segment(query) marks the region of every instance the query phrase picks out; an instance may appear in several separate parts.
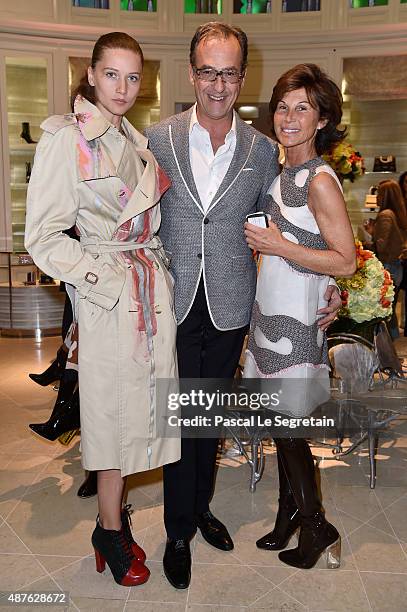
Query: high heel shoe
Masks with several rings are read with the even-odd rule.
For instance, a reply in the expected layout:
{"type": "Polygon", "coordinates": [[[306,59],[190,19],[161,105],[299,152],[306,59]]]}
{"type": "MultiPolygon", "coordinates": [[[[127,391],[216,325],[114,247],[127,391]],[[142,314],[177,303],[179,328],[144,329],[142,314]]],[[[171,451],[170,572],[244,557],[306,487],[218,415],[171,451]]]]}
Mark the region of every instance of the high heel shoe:
{"type": "Polygon", "coordinates": [[[258,540],[255,545],[260,549],[272,551],[278,551],[286,548],[290,539],[300,525],[300,515],[297,507],[285,472],[282,463],[281,454],[277,447],[277,454],[279,481],[279,504],[277,516],[273,530],[258,540]]]}
{"type": "Polygon", "coordinates": [[[275,441],[282,465],[300,515],[301,528],[297,548],[280,552],[279,559],[288,565],[304,569],[308,569],[314,566],[321,554],[325,551],[327,555],[327,567],[331,569],[339,567],[340,563],[340,536],[335,527],[326,521],[322,508],[315,475],[315,468],[312,455],[308,444],[305,440],[297,438],[288,438],[280,439],[276,438],[275,441]]]}
{"type": "Polygon", "coordinates": [[[37,141],[34,141],[31,136],[30,131],[30,127],[29,122],[22,122],[22,131],[20,135],[20,137],[28,143],[30,144],[37,143],[37,141]]]}
{"type": "Polygon", "coordinates": [[[56,411],[54,410],[50,418],[47,422],[38,424],[29,424],[30,429],[42,437],[50,441],[54,441],[65,432],[80,428],[79,390],[77,389],[68,402],[64,402],[56,411]]]}
{"type": "Polygon", "coordinates": [[[335,527],[326,520],[322,513],[318,513],[311,517],[303,518],[298,545],[295,549],[286,550],[279,553],[279,559],[286,564],[295,567],[302,569],[310,569],[315,565],[322,553],[326,553],[326,567],[329,569],[336,569],[340,567],[341,544],[341,539],[339,534],[335,527]]]}
{"type": "Polygon", "coordinates": [[[39,374],[30,373],[29,376],[33,381],[42,386],[46,386],[56,381],[61,379],[63,373],[65,368],[68,354],[69,353],[62,348],[60,348],[57,353],[56,359],[52,363],[43,373],[39,374]]]}
{"type": "Polygon", "coordinates": [[[121,513],[122,529],[124,533],[126,538],[130,545],[134,555],[138,561],[143,563],[146,559],[146,555],[144,550],[137,544],[133,538],[132,534],[131,525],[131,504],[126,504],[122,509],[121,513]]]}
{"type": "Polygon", "coordinates": [[[97,495],[97,471],[88,471],[86,478],[79,488],[77,492],[77,496],[81,498],[88,498],[97,495]]]}
{"type": "Polygon", "coordinates": [[[256,542],[256,546],[261,549],[273,551],[278,551],[286,548],[290,539],[300,525],[300,516],[297,508],[293,509],[286,505],[280,503],[275,523],[274,529],[258,540],[256,542]]]}
{"type": "Polygon", "coordinates": [[[148,579],[150,574],[149,570],[146,566],[136,559],[122,528],[120,531],[103,529],[97,521],[95,529],[92,535],[92,544],[95,550],[96,568],[98,573],[104,572],[106,562],[112,573],[115,582],[123,586],[136,586],[145,583],[148,579]]]}

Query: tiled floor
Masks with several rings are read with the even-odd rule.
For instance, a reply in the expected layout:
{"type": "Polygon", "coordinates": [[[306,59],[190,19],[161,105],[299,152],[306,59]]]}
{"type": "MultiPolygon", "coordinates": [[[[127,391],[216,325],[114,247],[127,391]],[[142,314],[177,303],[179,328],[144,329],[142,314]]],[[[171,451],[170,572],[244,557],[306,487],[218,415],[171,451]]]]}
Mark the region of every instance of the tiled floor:
{"type": "MultiPolygon", "coordinates": [[[[375,490],[369,490],[367,452],[363,448],[343,461],[323,460],[320,465],[321,483],[327,515],[341,532],[343,552],[341,569],[335,571],[323,569],[321,560],[315,568],[304,572],[280,564],[277,554],[257,550],[254,541],[272,527],[276,510],[276,463],[273,449],[269,447],[265,474],[254,495],[248,491],[248,467],[238,459],[221,459],[212,509],[228,526],[235,542],[235,550],[226,554],[212,549],[198,535],[193,542],[193,579],[188,591],[176,591],[164,579],[161,563],[164,539],[161,476],[159,471],[139,475],[131,480],[128,500],[134,506],[133,522],[137,540],[146,550],[152,578],[145,585],[130,589],[115,585],[108,569],[102,576],[96,573],[89,541],[97,510],[95,499],[81,500],[75,495],[83,476],[80,463],[78,438],[68,447],[43,441],[30,433],[27,423],[45,420],[56,397],[51,387],[41,388],[28,379],[28,371],[41,372],[54,354],[59,341],[56,337],[41,341],[0,338],[1,377],[0,382],[0,590],[70,591],[72,610],[160,612],[200,612],[254,610],[283,611],[354,611],[401,612],[407,608],[407,422],[397,422],[389,433],[381,438],[378,459],[378,482],[375,490]]],[[[407,352],[401,340],[399,350],[407,352]]],[[[51,606],[43,609],[62,610],[51,606]]]]}

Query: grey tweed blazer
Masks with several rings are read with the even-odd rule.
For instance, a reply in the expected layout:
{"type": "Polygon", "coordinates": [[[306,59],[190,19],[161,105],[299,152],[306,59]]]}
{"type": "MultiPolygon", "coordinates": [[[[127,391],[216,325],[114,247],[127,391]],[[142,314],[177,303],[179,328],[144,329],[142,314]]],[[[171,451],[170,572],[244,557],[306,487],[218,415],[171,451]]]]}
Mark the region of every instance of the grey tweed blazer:
{"type": "Polygon", "coordinates": [[[256,269],[251,252],[245,240],[243,226],[246,215],[262,208],[262,202],[270,185],[279,172],[277,144],[236,117],[236,150],[225,177],[206,212],[203,208],[195,184],[189,159],[189,130],[192,108],[146,129],[149,145],[158,162],[172,180],[172,186],[164,195],[161,201],[162,218],[160,236],[171,263],[170,268],[175,280],[175,307],[178,324],[183,321],[191,308],[201,276],[203,276],[208,306],[212,321],[217,329],[226,330],[242,327],[249,323],[255,294],[256,278],[256,269]]]}

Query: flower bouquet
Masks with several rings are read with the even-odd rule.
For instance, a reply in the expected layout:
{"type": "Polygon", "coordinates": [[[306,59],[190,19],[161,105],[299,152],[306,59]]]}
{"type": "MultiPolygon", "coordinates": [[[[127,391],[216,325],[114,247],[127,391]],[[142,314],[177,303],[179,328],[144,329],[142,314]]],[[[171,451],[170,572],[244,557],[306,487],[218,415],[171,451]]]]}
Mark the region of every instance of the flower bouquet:
{"type": "Polygon", "coordinates": [[[330,165],[336,173],[341,181],[347,179],[353,182],[365,172],[364,159],[359,152],[356,151],[351,144],[345,142],[341,142],[328,154],[322,156],[330,165]]]}
{"type": "Polygon", "coordinates": [[[351,278],[337,277],[336,281],[341,292],[342,307],[338,314],[339,318],[330,328],[329,333],[352,332],[371,340],[374,326],[379,321],[392,315],[392,304],[394,297],[394,286],[389,272],[385,270],[382,264],[372,252],[363,248],[361,242],[356,239],[357,270],[351,278]]]}

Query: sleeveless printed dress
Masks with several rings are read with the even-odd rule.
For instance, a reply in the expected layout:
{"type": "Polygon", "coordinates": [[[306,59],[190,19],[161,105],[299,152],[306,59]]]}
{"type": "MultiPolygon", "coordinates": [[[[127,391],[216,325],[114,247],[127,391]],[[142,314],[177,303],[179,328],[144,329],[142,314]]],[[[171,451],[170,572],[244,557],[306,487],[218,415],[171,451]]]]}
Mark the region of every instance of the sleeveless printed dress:
{"type": "MultiPolygon", "coordinates": [[[[317,405],[326,399],[329,370],[326,336],[317,326],[317,310],[327,305],[324,297],[329,281],[329,276],[314,272],[282,257],[262,255],[260,259],[255,300],[253,308],[243,378],[266,378],[292,379],[284,387],[292,392],[290,398],[286,398],[293,414],[307,414],[317,405]],[[298,379],[295,385],[293,379],[298,379]]],[[[281,174],[274,180],[268,192],[270,198],[266,212],[276,224],[286,239],[313,249],[326,249],[327,245],[320,234],[316,221],[307,204],[310,182],[317,173],[324,172],[330,174],[337,180],[335,173],[322,158],[318,157],[299,166],[290,168],[284,167],[281,174]]]]}

